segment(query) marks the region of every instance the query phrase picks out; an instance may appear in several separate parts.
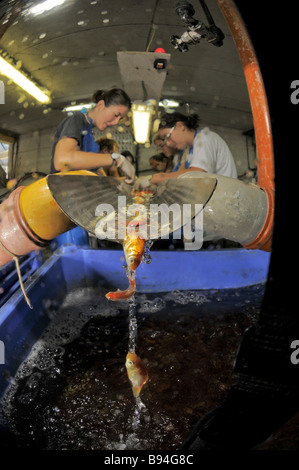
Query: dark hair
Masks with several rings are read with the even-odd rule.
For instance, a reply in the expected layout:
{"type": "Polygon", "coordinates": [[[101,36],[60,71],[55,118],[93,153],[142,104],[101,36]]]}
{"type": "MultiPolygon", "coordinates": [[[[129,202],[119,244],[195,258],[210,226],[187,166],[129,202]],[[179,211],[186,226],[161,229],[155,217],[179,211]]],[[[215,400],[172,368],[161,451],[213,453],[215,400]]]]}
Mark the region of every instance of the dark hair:
{"type": "Polygon", "coordinates": [[[118,145],[118,143],[114,140],[103,137],[95,141],[100,145],[100,152],[104,150],[105,149],[107,149],[108,152],[112,153],[115,145],[119,146],[118,145]]]}
{"type": "Polygon", "coordinates": [[[131,152],[127,150],[123,150],[122,152],[121,150],[121,154],[127,158],[128,157],[130,157],[132,159],[132,163],[135,164],[135,159],[131,152]]]}
{"type": "Polygon", "coordinates": [[[169,157],[168,157],[162,153],[161,154],[157,154],[152,156],[149,158],[150,160],[153,159],[160,162],[163,161],[168,161],[169,159],[169,157]]]}
{"type": "Polygon", "coordinates": [[[191,114],[186,116],[180,113],[176,112],[172,113],[168,113],[164,114],[161,118],[161,121],[158,129],[171,128],[178,122],[183,122],[186,127],[191,130],[195,130],[198,128],[200,120],[198,115],[196,114],[191,114]]]}
{"type": "Polygon", "coordinates": [[[131,100],[124,90],[117,88],[113,88],[110,90],[98,90],[94,92],[91,98],[91,102],[97,103],[102,100],[104,101],[105,105],[106,106],[117,105],[121,105],[126,106],[129,110],[131,107],[131,100]]]}

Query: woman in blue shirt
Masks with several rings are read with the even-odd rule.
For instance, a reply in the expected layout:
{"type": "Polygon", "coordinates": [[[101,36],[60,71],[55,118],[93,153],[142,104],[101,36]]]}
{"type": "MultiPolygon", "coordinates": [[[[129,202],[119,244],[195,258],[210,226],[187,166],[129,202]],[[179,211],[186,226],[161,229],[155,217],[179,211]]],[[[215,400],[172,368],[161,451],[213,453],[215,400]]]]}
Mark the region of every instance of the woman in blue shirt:
{"type": "Polygon", "coordinates": [[[123,171],[127,178],[127,182],[133,182],[135,175],[135,169],[126,158],[117,153],[108,154],[99,153],[99,145],[94,141],[92,133],[92,127],[96,127],[102,131],[111,126],[117,125],[120,120],[127,114],[131,106],[131,100],[123,90],[116,88],[106,91],[100,90],[94,93],[92,100],[96,105],[89,110],[84,110],[81,112],[76,112],[64,119],[57,129],[54,138],[54,143],[52,153],[51,172],[57,172],[65,169],[72,170],[84,169],[89,170],[94,170],[103,166],[110,166],[114,164],[123,171]]]}

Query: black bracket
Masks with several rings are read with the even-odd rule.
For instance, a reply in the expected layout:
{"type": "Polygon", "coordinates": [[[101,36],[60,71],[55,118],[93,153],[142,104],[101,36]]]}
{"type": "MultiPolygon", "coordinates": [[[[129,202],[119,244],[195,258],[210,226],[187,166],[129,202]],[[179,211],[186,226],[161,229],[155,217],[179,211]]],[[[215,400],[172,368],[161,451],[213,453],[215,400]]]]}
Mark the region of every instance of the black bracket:
{"type": "Polygon", "coordinates": [[[188,51],[188,46],[190,45],[199,43],[202,38],[215,46],[219,47],[223,45],[224,33],[216,26],[211,14],[204,0],[199,0],[208,22],[208,27],[201,21],[193,18],[195,11],[191,3],[184,0],[180,0],[177,4],[175,10],[182,20],[189,28],[180,37],[175,35],[170,38],[171,42],[175,48],[182,52],[188,51]]]}

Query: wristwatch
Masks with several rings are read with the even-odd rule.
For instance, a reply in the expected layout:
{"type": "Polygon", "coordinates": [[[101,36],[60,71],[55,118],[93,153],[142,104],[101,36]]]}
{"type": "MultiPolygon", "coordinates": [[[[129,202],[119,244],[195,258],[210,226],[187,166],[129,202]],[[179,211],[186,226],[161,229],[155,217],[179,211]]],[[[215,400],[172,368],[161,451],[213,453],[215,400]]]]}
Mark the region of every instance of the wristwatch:
{"type": "Polygon", "coordinates": [[[112,153],[111,156],[114,161],[116,161],[118,158],[120,154],[116,153],[112,153]]]}

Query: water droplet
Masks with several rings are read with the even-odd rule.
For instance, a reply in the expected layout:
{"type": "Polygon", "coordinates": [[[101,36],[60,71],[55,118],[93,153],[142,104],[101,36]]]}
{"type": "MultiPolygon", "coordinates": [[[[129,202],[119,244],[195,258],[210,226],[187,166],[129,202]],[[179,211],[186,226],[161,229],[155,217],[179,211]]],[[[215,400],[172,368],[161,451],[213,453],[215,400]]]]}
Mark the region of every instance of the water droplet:
{"type": "Polygon", "coordinates": [[[21,104],[22,103],[25,101],[26,97],[25,95],[21,95],[18,99],[17,102],[21,104]]]}

